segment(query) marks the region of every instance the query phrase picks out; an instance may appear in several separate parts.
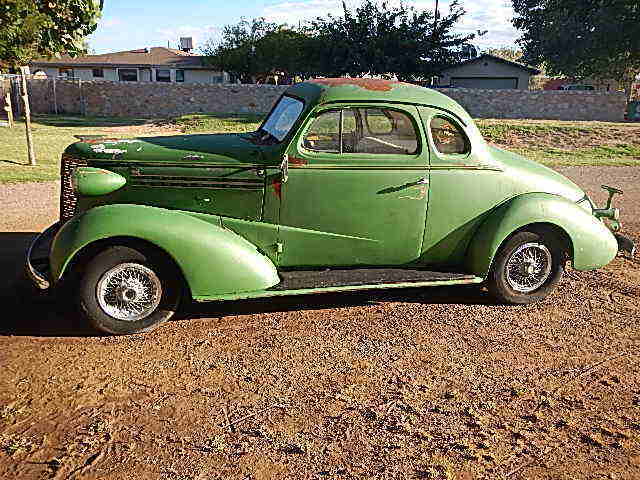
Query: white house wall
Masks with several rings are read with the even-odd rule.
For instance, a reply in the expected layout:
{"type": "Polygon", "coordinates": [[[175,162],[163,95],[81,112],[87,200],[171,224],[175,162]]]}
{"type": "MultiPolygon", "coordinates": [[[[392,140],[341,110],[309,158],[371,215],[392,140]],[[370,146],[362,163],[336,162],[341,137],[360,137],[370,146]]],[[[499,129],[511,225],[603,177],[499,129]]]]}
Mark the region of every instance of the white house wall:
{"type": "MultiPolygon", "coordinates": [[[[201,69],[185,69],[184,83],[197,83],[214,84],[214,77],[224,77],[224,83],[227,83],[229,76],[218,71],[201,69]]],[[[93,77],[93,68],[81,68],[73,67],[73,77],[78,78],[84,81],[94,80],[115,81],[119,81],[117,68],[102,68],[103,72],[103,77],[93,77]]],[[[148,68],[138,68],[138,77],[140,82],[155,82],[155,71],[164,68],[155,68],[151,70],[148,68]]],[[[60,77],[60,67],[36,67],[31,70],[34,72],[42,71],[50,78],[56,78],[60,77]]],[[[171,68],[171,82],[174,83],[176,78],[176,70],[171,68]]]]}
{"type": "Polygon", "coordinates": [[[210,70],[185,70],[185,83],[213,83],[213,78],[223,75],[219,72],[210,70]]]}

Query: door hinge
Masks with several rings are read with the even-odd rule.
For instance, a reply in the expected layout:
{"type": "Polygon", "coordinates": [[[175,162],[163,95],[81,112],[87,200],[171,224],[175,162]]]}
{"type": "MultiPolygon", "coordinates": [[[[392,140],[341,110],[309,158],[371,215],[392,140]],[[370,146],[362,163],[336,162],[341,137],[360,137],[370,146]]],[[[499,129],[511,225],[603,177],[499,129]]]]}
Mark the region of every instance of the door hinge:
{"type": "Polygon", "coordinates": [[[276,248],[276,252],[279,254],[283,253],[283,243],[279,242],[278,241],[275,245],[276,248]]]}

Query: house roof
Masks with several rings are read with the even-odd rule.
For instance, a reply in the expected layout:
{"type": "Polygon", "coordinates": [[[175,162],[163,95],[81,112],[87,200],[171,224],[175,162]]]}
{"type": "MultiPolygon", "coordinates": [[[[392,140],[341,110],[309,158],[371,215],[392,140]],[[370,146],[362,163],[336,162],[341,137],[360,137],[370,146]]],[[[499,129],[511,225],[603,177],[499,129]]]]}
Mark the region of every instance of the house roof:
{"type": "Polygon", "coordinates": [[[469,64],[485,60],[490,60],[508,65],[519,68],[528,72],[533,75],[537,75],[541,73],[541,71],[535,68],[519,63],[507,60],[503,58],[489,54],[485,53],[477,57],[463,61],[446,68],[441,71],[442,72],[459,67],[463,65],[469,64]]]}
{"type": "Polygon", "coordinates": [[[78,66],[93,67],[116,67],[120,66],[137,67],[163,66],[181,68],[212,68],[205,65],[204,57],[179,50],[162,47],[152,47],[152,48],[132,50],[95,55],[78,56],[74,58],[64,54],[61,58],[37,59],[30,64],[37,67],[53,66],[70,67],[78,66]]]}

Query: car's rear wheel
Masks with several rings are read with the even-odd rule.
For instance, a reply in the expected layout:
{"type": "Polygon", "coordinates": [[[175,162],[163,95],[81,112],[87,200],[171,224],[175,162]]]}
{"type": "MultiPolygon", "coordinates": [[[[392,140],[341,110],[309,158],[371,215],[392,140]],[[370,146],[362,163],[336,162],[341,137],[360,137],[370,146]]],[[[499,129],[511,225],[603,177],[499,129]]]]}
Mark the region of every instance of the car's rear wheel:
{"type": "Polygon", "coordinates": [[[172,317],[177,309],[182,291],[180,277],[171,263],[159,256],[125,246],[113,246],[102,251],[87,263],[80,280],[79,293],[79,308],[82,315],[97,329],[106,333],[118,335],[147,332],[155,328],[172,317]]]}
{"type": "Polygon", "coordinates": [[[497,253],[489,276],[487,285],[490,293],[499,301],[514,304],[526,304],[544,299],[555,289],[562,276],[566,259],[566,249],[560,237],[551,229],[540,228],[517,232],[502,245],[497,253]]]}

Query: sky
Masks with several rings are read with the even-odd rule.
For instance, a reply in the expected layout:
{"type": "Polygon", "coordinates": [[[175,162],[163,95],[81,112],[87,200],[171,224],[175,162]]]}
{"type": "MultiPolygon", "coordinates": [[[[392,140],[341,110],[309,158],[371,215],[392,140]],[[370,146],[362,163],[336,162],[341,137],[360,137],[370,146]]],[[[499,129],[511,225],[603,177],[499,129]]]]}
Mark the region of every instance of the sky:
{"type": "MultiPolygon", "coordinates": [[[[105,0],[103,15],[96,32],[89,37],[90,48],[97,53],[102,53],[166,45],[176,48],[180,36],[193,36],[196,49],[208,39],[218,37],[224,25],[237,23],[242,18],[264,17],[273,22],[293,24],[331,13],[340,14],[342,0],[105,0]]],[[[487,30],[486,34],[472,42],[481,49],[513,45],[518,33],[511,24],[512,10],[510,0],[462,0],[461,2],[467,13],[457,27],[458,33],[470,33],[479,30],[487,30]]],[[[436,0],[408,0],[404,2],[419,8],[433,8],[436,0]]],[[[440,0],[440,13],[448,11],[450,0],[440,0]]],[[[349,6],[358,5],[359,0],[346,0],[349,6]]]]}

